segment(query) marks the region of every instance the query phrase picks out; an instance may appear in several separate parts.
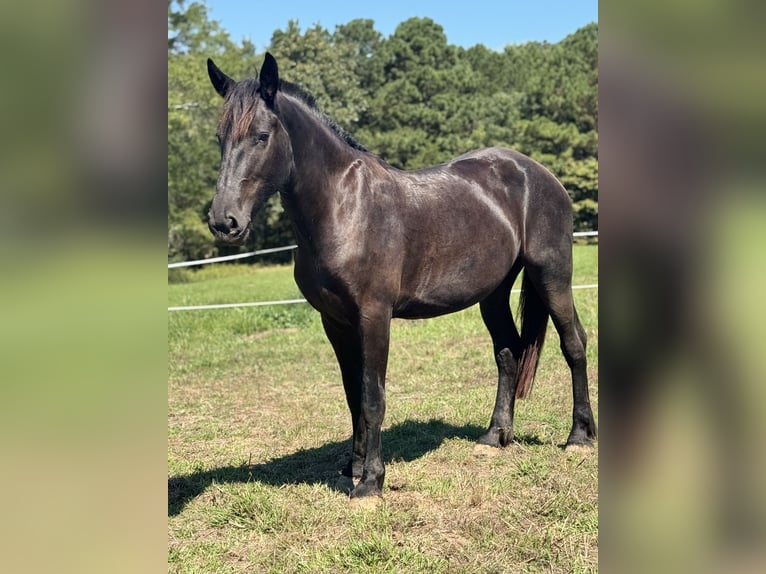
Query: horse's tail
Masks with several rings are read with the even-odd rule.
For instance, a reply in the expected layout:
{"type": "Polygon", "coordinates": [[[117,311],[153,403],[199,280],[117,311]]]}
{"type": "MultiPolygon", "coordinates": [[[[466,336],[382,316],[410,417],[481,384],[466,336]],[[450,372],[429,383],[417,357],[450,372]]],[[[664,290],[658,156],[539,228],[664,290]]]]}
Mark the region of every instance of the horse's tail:
{"type": "Polygon", "coordinates": [[[522,352],[518,365],[516,379],[516,390],[515,397],[524,398],[530,394],[547,328],[549,315],[548,309],[525,272],[523,278],[519,305],[521,320],[521,332],[522,352]]]}

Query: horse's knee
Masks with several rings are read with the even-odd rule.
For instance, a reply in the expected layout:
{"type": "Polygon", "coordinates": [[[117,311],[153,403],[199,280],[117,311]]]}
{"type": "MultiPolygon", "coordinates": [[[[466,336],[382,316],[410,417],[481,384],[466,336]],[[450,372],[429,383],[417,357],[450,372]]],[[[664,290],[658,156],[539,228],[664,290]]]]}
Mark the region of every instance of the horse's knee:
{"type": "Polygon", "coordinates": [[[382,423],[385,412],[385,391],[381,384],[365,384],[367,392],[363,393],[361,403],[361,414],[367,427],[379,427],[382,423]]]}
{"type": "Polygon", "coordinates": [[[496,355],[496,362],[499,372],[505,375],[509,375],[512,374],[516,367],[516,361],[510,349],[506,347],[500,350],[496,355]]]}
{"type": "Polygon", "coordinates": [[[584,364],[586,361],[586,348],[584,342],[578,339],[566,341],[562,340],[560,348],[569,367],[572,368],[584,364]]]}

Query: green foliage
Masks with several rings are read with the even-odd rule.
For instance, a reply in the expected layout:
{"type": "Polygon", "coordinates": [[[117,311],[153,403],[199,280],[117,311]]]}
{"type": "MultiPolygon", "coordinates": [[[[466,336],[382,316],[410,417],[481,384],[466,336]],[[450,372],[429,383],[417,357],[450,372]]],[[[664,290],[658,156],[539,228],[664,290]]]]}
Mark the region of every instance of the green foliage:
{"type": "Polygon", "coordinates": [[[279,64],[281,77],[298,82],[315,97],[321,109],[341,125],[348,127],[358,121],[360,114],[365,110],[365,97],[356,77],[354,66],[349,66],[348,62],[354,60],[358,55],[358,49],[343,40],[336,41],[332,35],[317,24],[302,35],[297,21],[290,21],[286,31],[278,30],[274,32],[269,50],[275,57],[279,64]]]}
{"type": "MultiPolygon", "coordinates": [[[[555,44],[535,42],[507,46],[500,52],[478,45],[466,50],[450,44],[441,25],[428,18],[412,18],[401,23],[390,37],[384,37],[369,19],[355,19],[330,32],[317,24],[302,33],[298,21],[290,21],[285,30],[275,30],[268,49],[277,58],[283,78],[300,84],[316,98],[320,108],[375,153],[397,168],[412,169],[436,164],[475,148],[498,145],[515,148],[543,163],[564,183],[575,205],[575,229],[596,229],[598,214],[598,111],[597,88],[598,26],[593,22],[555,44]]],[[[210,57],[234,79],[256,75],[262,59],[250,42],[234,43],[217,22],[209,20],[204,3],[175,0],[168,2],[168,256],[173,259],[189,259],[218,253],[204,222],[217,180],[219,153],[214,134],[222,103],[207,79],[205,60],[210,57]]],[[[255,218],[251,238],[242,251],[294,243],[293,232],[276,195],[255,218]]]]}
{"type": "Polygon", "coordinates": [[[171,260],[198,259],[214,256],[214,248],[210,240],[210,233],[207,226],[197,215],[193,210],[185,210],[179,212],[169,224],[168,233],[168,255],[171,260]]]}

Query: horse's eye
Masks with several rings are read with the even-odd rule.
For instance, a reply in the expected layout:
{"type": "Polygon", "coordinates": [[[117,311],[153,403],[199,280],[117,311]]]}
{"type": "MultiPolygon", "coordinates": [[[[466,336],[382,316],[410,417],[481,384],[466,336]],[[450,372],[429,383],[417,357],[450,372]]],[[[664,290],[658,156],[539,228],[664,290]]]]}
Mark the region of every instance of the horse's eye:
{"type": "Polygon", "coordinates": [[[269,138],[269,134],[267,133],[259,133],[257,137],[257,140],[260,142],[266,142],[269,138]]]}

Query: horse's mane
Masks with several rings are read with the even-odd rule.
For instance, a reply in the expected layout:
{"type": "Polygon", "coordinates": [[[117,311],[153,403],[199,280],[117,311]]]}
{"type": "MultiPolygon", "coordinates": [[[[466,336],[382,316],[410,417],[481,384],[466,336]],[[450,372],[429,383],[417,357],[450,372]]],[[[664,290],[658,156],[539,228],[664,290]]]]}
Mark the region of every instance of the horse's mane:
{"type": "MultiPolygon", "coordinates": [[[[231,131],[231,137],[238,139],[244,138],[255,116],[255,106],[258,96],[259,81],[255,78],[249,78],[237,83],[232,91],[226,98],[226,103],[219,127],[222,131],[231,131]]],[[[280,90],[286,94],[298,100],[340,139],[352,148],[362,151],[369,151],[349,133],[338,125],[334,120],[321,111],[313,95],[300,86],[291,82],[280,80],[280,90]]]]}
{"type": "Polygon", "coordinates": [[[303,102],[312,112],[316,116],[342,140],[353,148],[362,151],[369,151],[355,137],[342,128],[331,118],[322,112],[319,107],[314,96],[300,86],[291,82],[280,80],[280,89],[287,94],[290,95],[303,102]]]}

